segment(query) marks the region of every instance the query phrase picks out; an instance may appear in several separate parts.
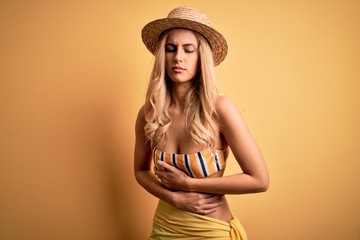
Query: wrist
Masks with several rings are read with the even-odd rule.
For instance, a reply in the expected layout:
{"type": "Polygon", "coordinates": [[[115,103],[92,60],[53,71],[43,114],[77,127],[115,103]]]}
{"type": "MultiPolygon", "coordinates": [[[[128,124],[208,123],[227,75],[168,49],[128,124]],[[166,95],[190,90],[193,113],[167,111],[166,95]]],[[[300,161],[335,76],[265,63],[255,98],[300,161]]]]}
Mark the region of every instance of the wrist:
{"type": "Polygon", "coordinates": [[[185,186],[185,191],[192,192],[196,190],[195,188],[194,190],[194,182],[196,179],[189,177],[187,178],[186,178],[184,186],[185,186]]]}
{"type": "Polygon", "coordinates": [[[177,201],[177,196],[176,192],[170,191],[169,195],[168,196],[168,200],[167,202],[171,205],[176,207],[177,201]]]}

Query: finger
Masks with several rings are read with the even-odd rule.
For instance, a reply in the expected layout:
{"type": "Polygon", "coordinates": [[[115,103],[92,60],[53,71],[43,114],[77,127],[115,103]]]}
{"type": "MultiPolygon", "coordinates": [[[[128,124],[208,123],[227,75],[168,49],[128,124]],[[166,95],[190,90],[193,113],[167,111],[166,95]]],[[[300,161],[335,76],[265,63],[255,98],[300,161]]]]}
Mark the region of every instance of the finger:
{"type": "Polygon", "coordinates": [[[222,204],[222,202],[214,202],[216,203],[204,204],[202,205],[201,210],[202,211],[207,214],[209,214],[211,212],[215,212],[222,204]]]}
{"type": "Polygon", "coordinates": [[[155,171],[155,174],[162,184],[163,185],[168,188],[167,177],[166,179],[167,172],[163,171],[157,171],[159,170],[155,171]]]}
{"type": "Polygon", "coordinates": [[[207,194],[204,193],[202,194],[205,200],[206,199],[213,198],[217,196],[216,194],[212,194],[206,193],[207,194]]]}
{"type": "Polygon", "coordinates": [[[202,203],[206,205],[207,203],[210,207],[212,203],[213,204],[215,204],[213,205],[218,206],[222,205],[224,200],[223,201],[222,195],[215,195],[213,196],[205,199],[204,198],[202,203]]]}
{"type": "Polygon", "coordinates": [[[216,208],[212,208],[214,209],[207,209],[198,211],[197,213],[201,215],[208,215],[215,212],[216,210],[216,208]]]}
{"type": "Polygon", "coordinates": [[[212,200],[220,199],[225,195],[213,194],[209,194],[205,197],[203,198],[207,199],[211,201],[212,200]]]}
{"type": "Polygon", "coordinates": [[[171,171],[169,172],[173,172],[177,169],[176,168],[163,161],[159,160],[158,159],[157,163],[166,170],[171,171]]]}
{"type": "Polygon", "coordinates": [[[161,171],[157,170],[153,172],[155,173],[155,174],[160,180],[166,178],[166,174],[168,174],[164,171],[161,171]]]}
{"type": "Polygon", "coordinates": [[[220,205],[221,204],[205,204],[207,205],[202,205],[202,207],[198,209],[197,210],[198,213],[203,215],[207,215],[217,211],[217,210],[220,205]]]}
{"type": "Polygon", "coordinates": [[[196,193],[200,199],[210,199],[215,198],[220,195],[216,194],[204,193],[196,193]]]}

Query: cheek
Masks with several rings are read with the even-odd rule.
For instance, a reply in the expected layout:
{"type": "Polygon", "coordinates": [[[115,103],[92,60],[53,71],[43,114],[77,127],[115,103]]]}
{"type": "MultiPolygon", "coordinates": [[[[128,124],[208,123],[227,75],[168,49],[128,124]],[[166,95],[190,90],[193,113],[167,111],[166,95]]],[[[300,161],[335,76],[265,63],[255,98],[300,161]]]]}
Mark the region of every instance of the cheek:
{"type": "Polygon", "coordinates": [[[197,54],[194,60],[194,62],[197,64],[195,65],[199,67],[200,65],[200,58],[199,54],[197,54]]]}
{"type": "Polygon", "coordinates": [[[170,60],[168,56],[166,56],[165,59],[165,69],[167,70],[170,65],[170,60]]]}
{"type": "Polygon", "coordinates": [[[197,72],[200,68],[201,64],[200,63],[200,59],[199,58],[195,58],[193,62],[193,65],[197,72]]]}

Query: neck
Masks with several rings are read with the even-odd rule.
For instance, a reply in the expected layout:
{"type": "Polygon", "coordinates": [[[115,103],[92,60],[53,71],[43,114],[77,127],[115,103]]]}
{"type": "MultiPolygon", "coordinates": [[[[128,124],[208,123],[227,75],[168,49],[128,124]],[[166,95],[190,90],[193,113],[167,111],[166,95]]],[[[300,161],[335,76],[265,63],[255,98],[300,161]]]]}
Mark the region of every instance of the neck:
{"type": "Polygon", "coordinates": [[[179,83],[181,84],[174,83],[172,84],[171,93],[171,100],[172,98],[171,106],[175,108],[182,111],[185,109],[185,98],[189,90],[194,87],[194,86],[193,82],[187,82],[185,83],[179,83]]]}

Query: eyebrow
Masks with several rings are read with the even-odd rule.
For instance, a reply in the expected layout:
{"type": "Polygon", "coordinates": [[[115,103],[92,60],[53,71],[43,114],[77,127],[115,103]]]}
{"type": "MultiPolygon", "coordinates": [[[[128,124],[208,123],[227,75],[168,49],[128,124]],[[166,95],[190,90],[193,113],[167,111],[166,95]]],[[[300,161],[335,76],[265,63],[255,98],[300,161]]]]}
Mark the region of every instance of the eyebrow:
{"type": "MultiPolygon", "coordinates": [[[[198,47],[196,44],[188,43],[184,44],[183,43],[182,47],[188,47],[189,46],[198,47]]],[[[179,46],[177,45],[179,44],[172,43],[170,42],[165,45],[179,46]]]]}

